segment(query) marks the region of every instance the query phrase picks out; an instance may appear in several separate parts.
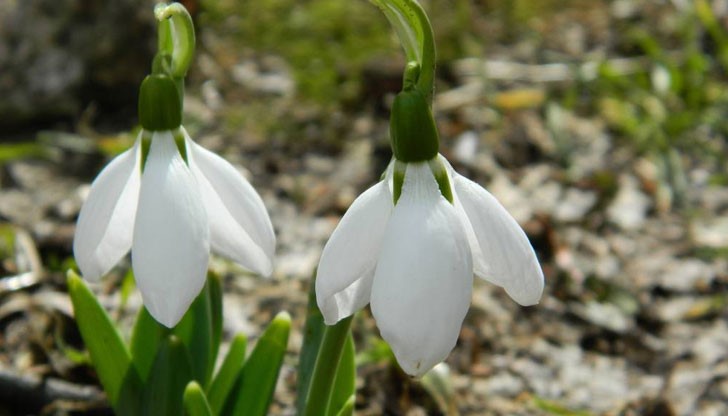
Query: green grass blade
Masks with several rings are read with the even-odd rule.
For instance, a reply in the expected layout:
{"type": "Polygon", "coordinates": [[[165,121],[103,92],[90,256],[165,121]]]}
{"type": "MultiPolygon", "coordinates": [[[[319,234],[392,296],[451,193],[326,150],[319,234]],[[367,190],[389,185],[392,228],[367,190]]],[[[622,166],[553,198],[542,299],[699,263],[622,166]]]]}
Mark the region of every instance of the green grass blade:
{"type": "Polygon", "coordinates": [[[204,392],[198,382],[192,381],[185,388],[183,400],[186,414],[190,416],[212,416],[213,414],[212,410],[204,392]]]}
{"type": "Polygon", "coordinates": [[[101,383],[109,399],[117,414],[133,414],[140,382],[138,375],[132,363],[131,356],[119,333],[106,312],[80,277],[74,271],[69,271],[67,277],[68,290],[71,298],[78,327],[85,344],[88,349],[93,363],[101,383]]]}
{"type": "Polygon", "coordinates": [[[209,402],[212,410],[215,414],[219,414],[222,410],[229,393],[233,388],[245,362],[245,356],[247,345],[247,339],[244,335],[240,334],[233,339],[228,352],[222,364],[207,390],[209,402]]]}
{"type": "Polygon", "coordinates": [[[272,398],[280,369],[286,351],[291,324],[290,314],[281,311],[272,321],[259,340],[245,364],[237,381],[234,390],[226,404],[224,414],[228,414],[244,416],[266,416],[272,398]]]}

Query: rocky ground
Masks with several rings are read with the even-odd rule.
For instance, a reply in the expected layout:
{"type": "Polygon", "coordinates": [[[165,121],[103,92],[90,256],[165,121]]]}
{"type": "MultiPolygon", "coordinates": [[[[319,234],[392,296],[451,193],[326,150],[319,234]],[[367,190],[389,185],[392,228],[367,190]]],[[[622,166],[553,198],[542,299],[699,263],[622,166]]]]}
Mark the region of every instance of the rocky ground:
{"type": "MultiPolygon", "coordinates": [[[[458,171],[488,188],[524,227],[539,256],[547,279],[544,297],[538,307],[520,308],[500,289],[479,280],[457,345],[445,364],[422,380],[407,379],[387,357],[369,311],[360,312],[353,324],[359,353],[357,415],[722,415],[728,413],[728,191],[724,184],[726,137],[720,127],[703,121],[683,133],[694,147],[671,141],[667,148],[636,143],[640,125],[658,120],[654,113],[638,121],[632,137],[614,123],[615,99],[631,104],[636,98],[589,87],[605,81],[595,63],[608,61],[620,79],[656,75],[655,57],[623,47],[622,28],[656,25],[657,34],[672,42],[668,25],[691,13],[689,2],[619,2],[566,3],[563,9],[531,22],[524,36],[488,46],[486,57],[461,56],[442,62],[435,106],[442,139],[441,150],[458,171]],[[570,93],[578,104],[568,105],[570,93]]],[[[273,51],[244,48],[219,25],[205,26],[202,13],[196,63],[191,72],[185,107],[188,128],[197,142],[225,157],[248,176],[267,204],[278,238],[275,269],[271,280],[249,275],[217,257],[211,265],[225,277],[225,334],[244,332],[253,340],[276,312],[287,309],[294,317],[294,330],[271,414],[293,415],[296,358],[300,345],[307,286],[324,244],[353,198],[375,182],[389,160],[387,109],[402,67],[371,60],[363,74],[363,88],[358,101],[328,106],[298,96],[297,81],[290,63],[273,51]]],[[[134,119],[87,103],[78,77],[66,86],[74,95],[67,114],[29,113],[22,86],[5,82],[0,87],[14,86],[19,118],[4,119],[7,135],[0,134],[0,332],[0,414],[109,414],[92,369],[87,363],[65,287],[64,270],[69,267],[75,219],[91,180],[111,155],[129,145],[134,119]]],[[[127,331],[141,300],[134,289],[127,299],[119,289],[129,265],[126,261],[94,289],[127,331]]],[[[728,90],[723,71],[717,70],[704,83],[723,98],[728,90]]],[[[491,25],[493,37],[506,32],[500,17],[484,13],[482,25],[491,25]]],[[[721,25],[726,15],[724,1],[711,3],[721,25]]],[[[699,110],[725,119],[725,105],[699,110]]],[[[671,118],[670,98],[665,98],[664,119],[671,118]]],[[[683,54],[679,40],[666,53],[683,54]]],[[[702,52],[711,61],[712,47],[709,41],[702,52]]],[[[0,108],[14,108],[7,94],[0,108]]],[[[11,28],[0,29],[8,46],[11,28]]],[[[0,17],[12,16],[11,6],[0,13],[0,17]]]]}

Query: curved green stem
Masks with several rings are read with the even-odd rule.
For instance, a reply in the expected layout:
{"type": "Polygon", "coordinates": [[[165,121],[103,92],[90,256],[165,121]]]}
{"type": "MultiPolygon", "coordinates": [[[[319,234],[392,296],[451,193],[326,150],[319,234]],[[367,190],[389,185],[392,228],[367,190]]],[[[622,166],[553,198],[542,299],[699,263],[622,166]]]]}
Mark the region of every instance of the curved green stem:
{"type": "Polygon", "coordinates": [[[434,87],[434,80],[436,53],[433,30],[430,22],[422,6],[415,0],[370,0],[381,9],[397,33],[407,58],[408,62],[417,62],[420,66],[420,72],[417,82],[417,88],[427,99],[431,104],[434,87]]]}
{"type": "Polygon", "coordinates": [[[176,78],[181,78],[185,76],[191,62],[194,53],[196,40],[193,22],[189,13],[182,4],[178,3],[165,4],[161,3],[155,6],[154,12],[155,16],[159,23],[158,32],[158,53],[164,53],[169,54],[172,58],[172,71],[171,75],[176,78]]]}
{"type": "Polygon", "coordinates": [[[436,61],[436,50],[434,40],[434,33],[430,22],[423,8],[416,1],[412,0],[413,9],[417,16],[418,20],[422,26],[422,57],[420,63],[420,74],[417,85],[418,89],[425,95],[431,104],[434,91],[434,81],[436,61]]]}
{"type": "Polygon", "coordinates": [[[326,329],[321,343],[312,375],[308,393],[306,399],[306,405],[302,416],[318,416],[327,415],[333,386],[342,353],[349,331],[353,315],[340,321],[335,325],[326,327],[326,329]]]}

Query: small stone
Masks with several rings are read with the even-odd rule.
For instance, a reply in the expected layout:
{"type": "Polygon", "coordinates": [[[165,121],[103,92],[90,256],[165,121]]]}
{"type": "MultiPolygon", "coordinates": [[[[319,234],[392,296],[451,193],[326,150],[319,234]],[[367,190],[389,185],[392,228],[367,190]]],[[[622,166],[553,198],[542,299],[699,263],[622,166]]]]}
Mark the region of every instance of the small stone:
{"type": "Polygon", "coordinates": [[[492,396],[502,396],[515,397],[524,390],[524,384],[521,379],[507,372],[502,372],[491,376],[484,380],[476,380],[474,383],[473,388],[476,393],[484,395],[487,397],[492,396]]]}
{"type": "Polygon", "coordinates": [[[595,192],[591,191],[584,191],[570,187],[562,197],[554,212],[555,219],[565,222],[569,222],[582,220],[586,214],[594,205],[597,199],[595,192]]]}
{"type": "Polygon", "coordinates": [[[619,333],[624,333],[634,325],[632,319],[621,310],[618,306],[611,303],[603,303],[592,301],[583,304],[575,303],[571,304],[571,309],[576,315],[593,324],[610,330],[619,333]]]}
{"type": "Polygon", "coordinates": [[[728,324],[724,321],[717,321],[710,330],[701,334],[695,342],[694,353],[699,361],[708,366],[712,365],[719,361],[728,357],[728,324]]]}
{"type": "Polygon", "coordinates": [[[706,287],[715,279],[715,272],[709,264],[697,259],[688,259],[681,261],[673,261],[665,266],[663,272],[659,274],[659,284],[664,287],[676,291],[689,291],[698,288],[699,286],[706,287]]]}
{"type": "Polygon", "coordinates": [[[636,230],[643,226],[647,212],[650,206],[650,200],[644,193],[639,190],[638,182],[633,176],[627,175],[622,175],[619,180],[620,184],[619,190],[614,200],[607,210],[607,215],[610,220],[621,228],[627,230],[636,230]]]}
{"type": "Polygon", "coordinates": [[[695,414],[697,406],[697,402],[704,393],[708,387],[710,382],[713,377],[712,369],[686,362],[680,362],[674,368],[668,382],[666,392],[667,396],[671,398],[671,402],[673,403],[678,414],[684,415],[695,414]]]}
{"type": "Polygon", "coordinates": [[[727,216],[704,220],[698,220],[691,225],[691,231],[693,238],[698,245],[713,248],[719,248],[728,247],[728,216],[727,216]]]}

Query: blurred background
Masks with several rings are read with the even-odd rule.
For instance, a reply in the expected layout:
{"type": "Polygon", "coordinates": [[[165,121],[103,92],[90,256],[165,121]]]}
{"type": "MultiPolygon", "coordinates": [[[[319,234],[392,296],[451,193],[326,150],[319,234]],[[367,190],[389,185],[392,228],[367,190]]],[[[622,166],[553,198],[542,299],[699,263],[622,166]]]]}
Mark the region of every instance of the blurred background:
{"type": "MultiPolygon", "coordinates": [[[[435,113],[441,136],[441,150],[458,171],[488,188],[524,227],[542,262],[547,284],[541,304],[520,308],[501,289],[478,280],[457,346],[444,365],[420,381],[407,378],[396,366],[367,309],[358,314],[353,325],[358,352],[357,415],[728,415],[728,172],[726,168],[728,121],[728,0],[422,0],[434,26],[439,53],[435,113]]],[[[275,313],[287,309],[294,317],[294,330],[272,410],[277,415],[293,415],[296,359],[300,346],[308,283],[326,239],[356,196],[377,181],[391,156],[388,140],[388,109],[401,84],[404,56],[383,14],[366,0],[185,0],[196,21],[198,48],[187,82],[184,123],[197,142],[227,158],[247,176],[265,200],[279,239],[273,278],[265,280],[247,273],[221,258],[214,258],[210,266],[225,277],[225,333],[244,332],[253,342],[275,313]]],[[[137,130],[136,103],[139,82],[149,71],[156,42],[152,0],[0,0],[0,415],[51,414],[110,414],[74,323],[65,285],[65,269],[74,266],[71,250],[75,219],[91,181],[109,159],[130,146],[137,130]]],[[[125,261],[94,289],[113,317],[128,332],[141,302],[125,261]]]]}

